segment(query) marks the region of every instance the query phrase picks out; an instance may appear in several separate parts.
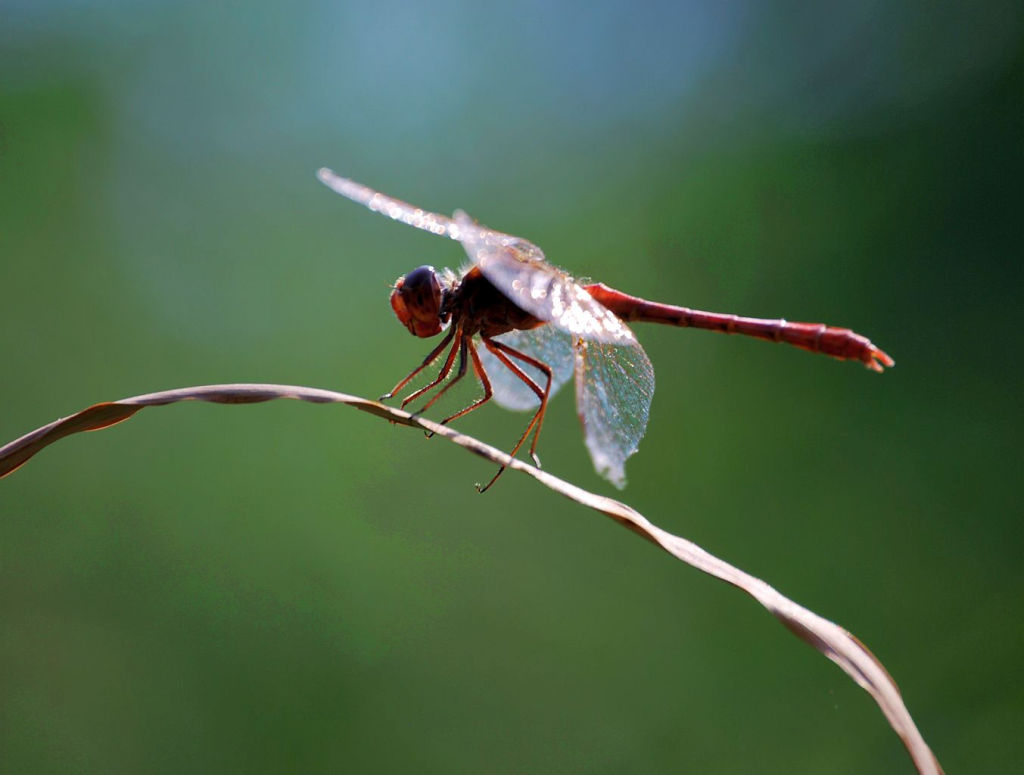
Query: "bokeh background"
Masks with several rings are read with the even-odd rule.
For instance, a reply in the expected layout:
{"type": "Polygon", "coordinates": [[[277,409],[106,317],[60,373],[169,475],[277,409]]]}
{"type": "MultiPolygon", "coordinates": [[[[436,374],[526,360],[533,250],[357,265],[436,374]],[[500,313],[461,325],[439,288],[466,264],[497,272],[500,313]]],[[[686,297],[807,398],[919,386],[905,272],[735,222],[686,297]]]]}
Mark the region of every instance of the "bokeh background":
{"type": "MultiPolygon", "coordinates": [[[[892,353],[898,366],[883,376],[783,347],[696,331],[638,329],[658,373],[649,434],[628,467],[627,503],[856,632],[890,668],[924,734],[949,772],[1007,773],[1021,761],[1023,539],[1019,501],[1021,402],[1020,321],[1024,16],[1020,3],[472,3],[245,3],[5,0],[0,8],[0,439],[7,440],[94,402],[187,385],[240,381],[292,382],[376,397],[426,352],[391,318],[386,286],[417,264],[459,265],[459,246],[384,220],[332,194],[313,179],[321,164],[432,210],[464,208],[488,225],[535,240],[555,263],[635,293],[704,309],[850,325],[892,353]]],[[[150,410],[116,429],[65,440],[0,484],[0,770],[6,773],[90,772],[910,772],[909,759],[868,695],[738,592],[692,571],[611,523],[515,474],[481,497],[472,489],[492,468],[458,448],[345,408],[281,402],[241,408],[190,404],[150,410]]],[[[567,389],[554,401],[540,449],[547,468],[585,487],[615,494],[590,468],[567,389]]],[[[510,445],[525,418],[493,407],[459,426],[502,447],[510,445]]]]}

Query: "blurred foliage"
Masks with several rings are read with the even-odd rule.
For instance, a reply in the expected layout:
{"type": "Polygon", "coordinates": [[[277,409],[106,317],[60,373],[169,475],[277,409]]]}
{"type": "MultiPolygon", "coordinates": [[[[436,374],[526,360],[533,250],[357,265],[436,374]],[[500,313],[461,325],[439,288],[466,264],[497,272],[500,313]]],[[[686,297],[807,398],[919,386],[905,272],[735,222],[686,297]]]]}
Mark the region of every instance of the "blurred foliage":
{"type": "MultiPolygon", "coordinates": [[[[12,0],[0,17],[0,344],[3,441],[96,401],[186,385],[236,381],[300,382],[373,397],[393,385],[429,348],[396,325],[385,302],[388,284],[413,265],[459,265],[459,246],[384,221],[328,192],[312,176],[321,164],[432,210],[463,208],[490,226],[535,240],[555,263],[634,293],[705,309],[843,324],[868,335],[898,360],[885,376],[764,343],[648,327],[638,331],[659,374],[649,434],[630,465],[626,501],[856,632],[893,672],[923,732],[948,771],[1007,772],[1022,758],[1017,734],[1024,698],[1018,681],[1024,546],[1015,480],[1020,468],[1022,362],[1011,324],[1019,317],[1024,39],[1019,5],[677,3],[569,5],[440,3],[247,5],[12,0]]],[[[472,489],[491,469],[459,450],[345,410],[283,403],[239,408],[193,405],[154,410],[112,431],[65,440],[0,485],[0,770],[7,772],[353,771],[630,772],[909,772],[906,755],[867,695],[732,590],[688,572],[623,531],[511,474],[483,498],[472,489]]],[[[606,487],[590,470],[567,389],[555,400],[539,450],[547,468],[588,488],[606,487]]],[[[524,417],[493,408],[459,426],[497,445],[514,440],[524,417]]]]}

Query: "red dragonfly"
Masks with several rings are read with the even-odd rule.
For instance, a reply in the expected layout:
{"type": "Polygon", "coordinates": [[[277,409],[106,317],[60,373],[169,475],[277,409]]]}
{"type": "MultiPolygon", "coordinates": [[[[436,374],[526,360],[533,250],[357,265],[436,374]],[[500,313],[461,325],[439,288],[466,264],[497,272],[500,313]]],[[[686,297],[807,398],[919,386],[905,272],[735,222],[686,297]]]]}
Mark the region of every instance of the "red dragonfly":
{"type": "MultiPolygon", "coordinates": [[[[447,424],[493,399],[510,410],[533,410],[532,418],[509,454],[514,457],[532,432],[530,455],[538,466],[537,441],[549,400],[564,382],[575,376],[577,411],[583,426],[585,442],[597,472],[621,489],[625,484],[624,465],[645,433],[654,387],[654,371],[648,357],[625,321],[651,322],[752,336],[863,363],[877,373],[895,364],[889,356],[855,331],[815,323],[801,323],[706,312],[649,301],[620,292],[600,283],[581,285],[565,272],[547,262],[542,251],[529,241],[479,225],[460,210],[451,218],[417,208],[322,168],[317,177],[335,192],[397,221],[462,243],[472,263],[458,274],[424,265],[396,280],[389,300],[398,319],[413,335],[425,338],[447,331],[438,345],[381,400],[391,398],[447,351],[437,377],[401,400],[402,407],[436,389],[435,393],[419,411],[427,410],[472,368],[484,395],[440,422],[447,424]]],[[[487,490],[502,473],[503,466],[479,491],[487,490]]]]}

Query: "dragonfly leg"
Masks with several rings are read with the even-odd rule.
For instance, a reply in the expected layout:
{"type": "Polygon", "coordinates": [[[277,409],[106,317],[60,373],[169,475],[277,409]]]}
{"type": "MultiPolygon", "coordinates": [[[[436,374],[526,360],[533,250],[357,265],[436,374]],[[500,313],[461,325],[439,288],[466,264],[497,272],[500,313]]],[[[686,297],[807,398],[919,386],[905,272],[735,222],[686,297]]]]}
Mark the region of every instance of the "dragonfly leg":
{"type": "MultiPolygon", "coordinates": [[[[466,364],[469,362],[465,352],[469,349],[469,337],[463,337],[461,346],[459,344],[459,368],[456,372],[456,375],[446,385],[436,392],[432,398],[421,406],[417,411],[413,413],[413,417],[418,417],[428,410],[434,403],[439,398],[450,388],[461,379],[466,376],[466,364]]],[[[427,438],[433,438],[434,432],[432,431],[427,431],[427,438]]],[[[448,421],[444,420],[442,425],[448,421]]]]}
{"type": "Polygon", "coordinates": [[[440,424],[444,425],[478,408],[491,399],[493,392],[492,386],[482,365],[475,347],[471,339],[467,337],[464,340],[467,346],[469,354],[473,364],[474,372],[482,384],[484,392],[483,396],[475,400],[472,404],[442,420],[440,424]]]}
{"type": "MultiPolygon", "coordinates": [[[[541,403],[538,411],[534,414],[522,435],[508,455],[513,458],[534,429],[545,410],[547,402],[547,392],[541,389],[520,367],[515,364],[503,350],[511,350],[518,356],[526,357],[506,345],[501,344],[487,337],[481,337],[484,346],[504,365],[529,387],[537,396],[541,403]]],[[[489,489],[504,471],[506,466],[502,465],[489,482],[485,485],[477,487],[478,492],[482,493],[489,489]]]]}
{"type": "Polygon", "coordinates": [[[423,361],[422,363],[402,379],[393,389],[381,396],[379,400],[386,400],[391,398],[414,378],[419,373],[433,362],[449,343],[455,334],[455,329],[452,329],[430,353],[423,361]]]}
{"type": "Polygon", "coordinates": [[[539,370],[544,374],[546,382],[541,399],[541,405],[538,413],[539,415],[529,453],[537,467],[541,467],[540,461],[536,454],[536,449],[548,402],[553,376],[552,370],[549,365],[541,361],[513,348],[502,342],[492,341],[492,343],[511,357],[528,364],[539,370]]]}
{"type": "Polygon", "coordinates": [[[446,384],[418,410],[413,414],[418,416],[424,413],[454,385],[466,375],[468,359],[467,356],[467,347],[468,337],[462,337],[459,347],[459,364],[454,377],[446,384]]]}
{"type": "Polygon", "coordinates": [[[438,375],[432,382],[408,395],[401,402],[400,407],[404,409],[406,405],[432,389],[446,379],[450,372],[455,358],[456,352],[460,350],[462,338],[462,328],[460,324],[454,332],[454,341],[443,366],[438,375]]]}

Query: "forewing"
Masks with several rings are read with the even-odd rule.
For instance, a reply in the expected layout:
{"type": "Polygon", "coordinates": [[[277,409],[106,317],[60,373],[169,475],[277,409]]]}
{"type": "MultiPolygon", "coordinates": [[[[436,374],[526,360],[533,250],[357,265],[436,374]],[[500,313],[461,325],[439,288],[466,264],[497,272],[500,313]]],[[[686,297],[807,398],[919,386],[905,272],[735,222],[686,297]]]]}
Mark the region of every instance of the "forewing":
{"type": "Polygon", "coordinates": [[[585,443],[598,473],[620,489],[625,486],[624,462],[636,451],[646,429],[655,385],[653,367],[640,344],[619,345],[590,341],[579,341],[575,350],[575,359],[577,410],[583,427],[585,443]]]}
{"type": "Polygon", "coordinates": [[[459,229],[459,237],[469,256],[490,282],[519,307],[539,319],[548,321],[575,337],[591,341],[625,345],[637,343],[634,335],[621,319],[594,299],[566,273],[548,263],[541,249],[526,240],[478,226],[465,212],[457,211],[453,218],[459,229]]]}
{"type": "MultiPolygon", "coordinates": [[[[550,366],[552,370],[552,384],[549,396],[553,396],[558,389],[572,377],[574,369],[572,339],[568,334],[550,325],[545,325],[531,330],[510,332],[494,338],[495,339],[550,366]]],[[[500,405],[508,409],[519,411],[536,409],[539,404],[536,394],[520,379],[481,344],[477,349],[494,393],[494,400],[500,405]]],[[[520,361],[512,360],[543,389],[546,377],[539,370],[520,361]]]]}
{"type": "Polygon", "coordinates": [[[437,235],[459,240],[459,230],[453,220],[443,215],[427,211],[381,193],[352,180],[339,176],[328,168],[321,168],[317,173],[319,180],[337,193],[374,211],[392,219],[437,235]]]}

